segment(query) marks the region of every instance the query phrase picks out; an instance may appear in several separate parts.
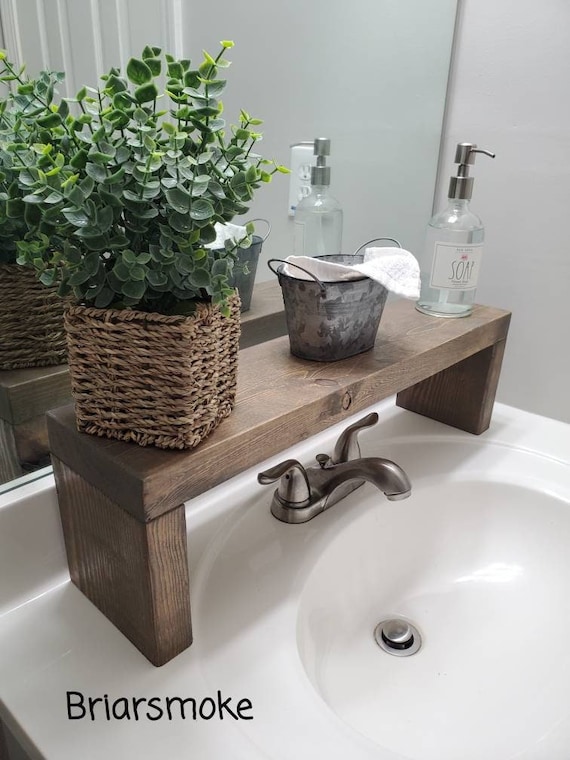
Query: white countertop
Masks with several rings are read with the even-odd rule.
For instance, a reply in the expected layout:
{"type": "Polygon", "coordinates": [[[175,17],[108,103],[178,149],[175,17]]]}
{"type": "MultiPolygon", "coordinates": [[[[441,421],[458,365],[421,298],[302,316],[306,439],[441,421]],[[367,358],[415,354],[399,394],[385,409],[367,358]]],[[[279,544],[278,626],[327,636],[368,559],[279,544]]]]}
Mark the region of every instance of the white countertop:
{"type": "MultiPolygon", "coordinates": [[[[164,707],[166,698],[217,699],[217,685],[206,677],[202,659],[202,645],[198,637],[190,648],[161,668],[155,667],[69,582],[53,480],[52,475],[0,496],[0,716],[33,760],[89,760],[103,758],[110,760],[187,760],[191,758],[214,760],[253,760],[269,757],[256,742],[254,730],[242,731],[243,722],[222,709],[223,719],[216,713],[210,720],[168,719],[166,713],[156,720],[134,717],[131,700],[138,698],[144,710],[151,698],[164,707]],[[103,700],[94,707],[96,720],[68,718],[66,692],[75,692],[103,700]],[[131,719],[105,719],[105,698],[110,710],[124,713],[122,698],[128,699],[131,719]]],[[[328,450],[347,421],[252,469],[187,504],[191,591],[207,546],[224,523],[247,505],[257,472],[292,455],[307,462],[319,451],[328,450]]],[[[560,458],[560,447],[567,444],[569,426],[496,404],[492,427],[485,435],[493,441],[541,452],[545,456],[560,458]]],[[[382,431],[387,441],[412,434],[468,439],[473,437],[395,407],[392,398],[373,408],[380,412],[382,431]]],[[[248,683],[244,681],[241,693],[222,693],[235,712],[239,700],[248,700],[248,683]]],[[[250,711],[254,724],[264,712],[254,702],[250,711]]],[[[264,490],[268,512],[271,491],[264,490]]]]}

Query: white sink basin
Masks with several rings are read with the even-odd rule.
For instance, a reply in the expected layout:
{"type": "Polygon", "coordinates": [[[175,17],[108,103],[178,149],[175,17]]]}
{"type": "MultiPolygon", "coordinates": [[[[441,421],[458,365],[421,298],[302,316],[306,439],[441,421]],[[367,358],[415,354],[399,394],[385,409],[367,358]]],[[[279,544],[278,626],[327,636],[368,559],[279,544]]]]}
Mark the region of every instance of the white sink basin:
{"type": "Polygon", "coordinates": [[[570,480],[568,428],[561,447],[530,451],[528,437],[510,420],[502,425],[500,419],[490,433],[477,439],[408,414],[416,428],[411,436],[395,422],[361,434],[363,454],[390,457],[406,470],[414,487],[410,499],[392,504],[368,484],[306,525],[281,524],[268,513],[272,489],[260,488],[257,496],[230,518],[210,544],[196,574],[194,596],[195,641],[207,682],[230,693],[246,693],[256,706],[255,720],[239,727],[272,760],[293,758],[451,760],[567,760],[570,755],[570,602],[570,480]],[[373,636],[377,622],[394,617],[411,621],[421,633],[422,648],[410,657],[392,656],[378,647],[373,636]]]}

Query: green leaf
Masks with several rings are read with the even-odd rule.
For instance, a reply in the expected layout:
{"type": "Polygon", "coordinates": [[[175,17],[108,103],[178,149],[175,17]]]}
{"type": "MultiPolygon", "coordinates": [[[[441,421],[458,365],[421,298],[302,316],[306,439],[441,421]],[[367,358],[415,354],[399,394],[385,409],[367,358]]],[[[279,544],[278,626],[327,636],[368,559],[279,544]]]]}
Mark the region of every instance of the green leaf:
{"type": "Polygon", "coordinates": [[[149,270],[146,274],[146,277],[150,285],[154,287],[162,287],[168,284],[168,276],[162,272],[153,270],[149,270]]]}
{"type": "Polygon", "coordinates": [[[139,86],[147,83],[152,80],[152,72],[149,66],[143,61],[132,57],[128,62],[126,72],[129,79],[132,83],[139,86]]]}
{"type": "Polygon", "coordinates": [[[174,210],[182,214],[186,214],[190,211],[191,201],[191,196],[181,188],[177,186],[171,189],[165,191],[165,196],[167,201],[174,210]]]}
{"type": "Polygon", "coordinates": [[[113,97],[112,102],[115,109],[122,110],[127,110],[131,107],[133,102],[129,93],[128,92],[118,91],[113,97]]]}
{"type": "Polygon", "coordinates": [[[190,211],[191,219],[198,220],[203,220],[208,219],[215,215],[215,211],[211,202],[201,198],[193,202],[190,211]]]}
{"type": "MultiPolygon", "coordinates": [[[[91,251],[107,251],[109,247],[108,244],[108,236],[104,235],[93,236],[85,237],[83,241],[86,247],[91,251]]],[[[78,234],[81,233],[80,229],[78,234]]]]}
{"type": "Polygon", "coordinates": [[[20,218],[25,212],[25,205],[23,201],[19,199],[9,199],[6,204],[6,213],[7,217],[11,218],[16,219],[20,218]]]}
{"type": "Polygon", "coordinates": [[[98,164],[92,163],[86,163],[85,170],[89,177],[90,177],[99,183],[104,182],[107,177],[107,170],[102,166],[98,164]]]}
{"type": "Polygon", "coordinates": [[[130,277],[130,269],[123,261],[119,260],[115,264],[113,268],[113,272],[118,279],[123,283],[128,281],[130,277]]]}
{"type": "Polygon", "coordinates": [[[229,274],[229,263],[227,259],[219,259],[214,261],[212,265],[211,272],[214,277],[218,275],[227,277],[229,274]]]}
{"type": "Polygon", "coordinates": [[[209,272],[205,269],[201,267],[196,267],[193,272],[189,275],[189,279],[192,284],[196,287],[201,288],[205,288],[211,284],[211,278],[209,272]]]}
{"type": "Polygon", "coordinates": [[[114,109],[109,113],[107,118],[111,121],[116,129],[122,129],[128,125],[130,120],[127,114],[122,111],[118,109],[114,109]]]}
{"type": "Polygon", "coordinates": [[[126,170],[122,165],[117,171],[110,175],[105,179],[104,184],[108,186],[120,182],[126,173],[126,170]]]}
{"type": "Polygon", "coordinates": [[[146,268],[143,266],[136,265],[131,268],[130,273],[130,278],[135,281],[144,281],[146,273],[146,268]]]}
{"type": "Polygon", "coordinates": [[[257,181],[259,177],[258,172],[255,166],[251,165],[248,168],[245,174],[245,181],[249,184],[257,181]]]}
{"type": "Polygon", "coordinates": [[[70,160],[70,164],[73,168],[80,169],[86,168],[85,167],[88,159],[88,155],[86,149],[80,149],[74,154],[70,160]]]}
{"type": "Polygon", "coordinates": [[[94,304],[96,308],[105,308],[109,306],[113,300],[115,296],[114,292],[108,287],[103,287],[96,297],[94,304]]]}
{"type": "Polygon", "coordinates": [[[132,250],[128,249],[122,252],[122,258],[126,263],[131,264],[135,264],[137,260],[136,254],[135,254],[132,250]]]}
{"type": "Polygon", "coordinates": [[[156,100],[159,94],[158,90],[155,84],[152,82],[136,88],[134,95],[137,101],[140,104],[156,100]]]}
{"type": "Polygon", "coordinates": [[[168,217],[169,225],[176,231],[184,234],[190,232],[193,228],[193,223],[189,214],[184,214],[176,212],[171,212],[168,217]]]}
{"type": "Polygon", "coordinates": [[[50,129],[59,126],[61,123],[61,118],[59,114],[53,112],[37,119],[37,123],[43,128],[50,129]]]}
{"type": "Polygon", "coordinates": [[[194,70],[185,72],[184,77],[184,83],[186,87],[195,88],[199,87],[201,79],[199,72],[194,70]]]}
{"type": "Polygon", "coordinates": [[[172,60],[174,61],[168,61],[167,66],[167,73],[169,78],[174,79],[178,81],[182,79],[184,75],[184,71],[182,66],[179,62],[172,60]]]}
{"type": "Polygon", "coordinates": [[[134,299],[139,300],[143,297],[146,291],[146,284],[144,279],[139,281],[130,281],[126,282],[123,286],[122,291],[124,295],[134,299]]]}
{"type": "Polygon", "coordinates": [[[125,80],[115,75],[112,75],[107,78],[105,90],[110,92],[112,95],[116,95],[129,89],[125,80]]]}
{"type": "Polygon", "coordinates": [[[114,220],[114,216],[113,209],[105,206],[97,210],[96,214],[97,226],[99,233],[104,233],[108,231],[112,225],[114,220]]]}
{"type": "Polygon", "coordinates": [[[145,59],[145,63],[148,65],[151,70],[152,74],[156,77],[160,75],[161,71],[161,62],[160,58],[153,57],[151,58],[145,59]]]}
{"type": "Polygon", "coordinates": [[[46,286],[49,287],[53,286],[55,280],[56,270],[54,269],[48,269],[39,276],[40,282],[46,286]]]}

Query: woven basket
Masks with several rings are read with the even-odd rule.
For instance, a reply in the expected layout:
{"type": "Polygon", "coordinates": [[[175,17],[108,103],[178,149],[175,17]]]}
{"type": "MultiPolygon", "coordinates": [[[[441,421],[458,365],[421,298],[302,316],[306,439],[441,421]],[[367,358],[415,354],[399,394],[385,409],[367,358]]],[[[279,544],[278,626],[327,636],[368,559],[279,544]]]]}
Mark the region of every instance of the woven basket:
{"type": "Polygon", "coordinates": [[[240,329],[240,303],[237,295],[230,299],[231,315],[225,318],[216,306],[200,304],[195,314],[189,317],[130,311],[72,306],[66,311],[65,324],[68,337],[70,375],[78,430],[83,432],[166,449],[182,449],[195,447],[232,411],[235,400],[240,329]]]}
{"type": "Polygon", "coordinates": [[[63,364],[67,359],[67,350],[63,319],[65,301],[57,295],[55,288],[48,288],[39,282],[34,271],[16,264],[2,264],[0,266],[0,370],[63,364]]]}

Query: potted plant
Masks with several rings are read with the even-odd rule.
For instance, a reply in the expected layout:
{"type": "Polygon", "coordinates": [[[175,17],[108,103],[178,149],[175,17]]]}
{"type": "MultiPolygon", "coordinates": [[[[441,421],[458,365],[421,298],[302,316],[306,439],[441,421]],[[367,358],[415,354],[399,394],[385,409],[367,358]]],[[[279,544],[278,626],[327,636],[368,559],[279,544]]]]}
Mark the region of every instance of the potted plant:
{"type": "Polygon", "coordinates": [[[83,88],[73,100],[52,110],[57,140],[35,144],[23,156],[19,182],[29,190],[23,201],[40,209],[43,231],[19,243],[19,262],[33,265],[44,285],[57,284],[60,296],[73,295],[76,301],[66,312],[71,377],[79,430],[165,448],[188,448],[197,444],[233,409],[240,325],[239,299],[229,284],[238,246],[250,246],[251,227],[243,239],[227,241],[222,251],[207,246],[216,239],[216,228],[245,213],[256,189],[284,168],[253,153],[260,121],[241,111],[238,125],[226,129],[220,98],[226,84],[217,71],[229,65],[224,52],[234,44],[225,40],[216,58],[206,53],[198,67],[148,46],[127,64],[125,77],[116,67],[103,77],[99,89],[83,88]],[[162,94],[158,87],[161,75],[167,81],[162,94]],[[61,128],[66,132],[66,147],[62,151],[61,128]],[[46,159],[52,168],[44,171],[46,159]]]}
{"type": "Polygon", "coordinates": [[[60,364],[66,362],[66,342],[63,324],[64,301],[57,295],[55,287],[45,288],[37,280],[34,270],[17,264],[17,243],[38,226],[41,220],[35,208],[24,203],[23,198],[28,192],[19,183],[20,152],[48,135],[56,139],[46,130],[45,121],[51,119],[51,106],[57,84],[63,79],[63,74],[43,70],[35,80],[25,76],[24,67],[18,69],[8,61],[4,52],[0,51],[0,80],[7,88],[6,95],[0,102],[0,336],[0,370],[60,364]]]}

